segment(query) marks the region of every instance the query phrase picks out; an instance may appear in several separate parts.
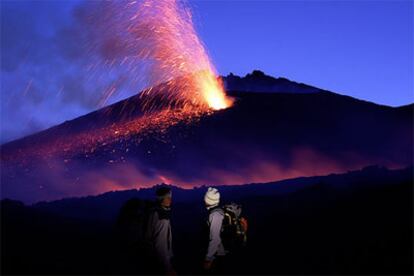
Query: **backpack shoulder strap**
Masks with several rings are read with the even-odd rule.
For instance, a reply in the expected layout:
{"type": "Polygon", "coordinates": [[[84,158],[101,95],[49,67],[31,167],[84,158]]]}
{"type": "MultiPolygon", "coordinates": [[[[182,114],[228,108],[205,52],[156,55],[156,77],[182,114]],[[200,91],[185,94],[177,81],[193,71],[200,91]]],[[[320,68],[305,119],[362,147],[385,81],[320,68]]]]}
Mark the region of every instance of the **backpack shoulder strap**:
{"type": "Polygon", "coordinates": [[[224,211],[225,212],[223,208],[219,206],[212,208],[209,210],[209,214],[218,213],[222,215],[224,215],[224,211]]]}

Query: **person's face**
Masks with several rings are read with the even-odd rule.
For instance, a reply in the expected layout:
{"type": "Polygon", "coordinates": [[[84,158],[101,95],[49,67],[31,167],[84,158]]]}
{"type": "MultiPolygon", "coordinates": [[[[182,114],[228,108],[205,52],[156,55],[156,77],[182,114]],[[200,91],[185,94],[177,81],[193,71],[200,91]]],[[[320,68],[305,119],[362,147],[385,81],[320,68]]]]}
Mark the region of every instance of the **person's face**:
{"type": "Polygon", "coordinates": [[[172,202],[172,198],[170,197],[165,197],[162,201],[162,203],[161,201],[162,206],[166,207],[170,207],[172,202]]]}

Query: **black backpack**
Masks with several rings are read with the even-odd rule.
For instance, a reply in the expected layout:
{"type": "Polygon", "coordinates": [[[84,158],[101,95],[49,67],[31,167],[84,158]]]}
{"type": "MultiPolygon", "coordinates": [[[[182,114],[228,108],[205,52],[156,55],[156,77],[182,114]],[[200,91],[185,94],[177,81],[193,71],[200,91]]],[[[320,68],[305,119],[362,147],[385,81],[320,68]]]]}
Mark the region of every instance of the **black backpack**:
{"type": "Polygon", "coordinates": [[[130,246],[143,249],[147,246],[146,235],[148,224],[149,216],[155,205],[153,201],[146,200],[142,200],[137,198],[134,198],[127,201],[122,207],[119,214],[117,222],[117,228],[119,237],[122,244],[129,247],[130,246]]]}
{"type": "Polygon", "coordinates": [[[221,237],[223,245],[225,249],[230,251],[237,250],[245,246],[247,241],[247,237],[245,229],[243,225],[242,220],[246,221],[241,215],[242,209],[241,205],[234,203],[229,204],[225,205],[221,208],[224,213],[224,215],[221,232],[221,237]]]}

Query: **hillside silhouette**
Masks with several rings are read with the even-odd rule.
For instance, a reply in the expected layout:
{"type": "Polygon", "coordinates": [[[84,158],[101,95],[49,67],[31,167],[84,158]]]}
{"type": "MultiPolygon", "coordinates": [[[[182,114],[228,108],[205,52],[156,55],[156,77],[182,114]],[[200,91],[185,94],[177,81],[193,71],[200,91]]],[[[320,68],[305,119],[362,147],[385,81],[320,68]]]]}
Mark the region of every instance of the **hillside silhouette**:
{"type": "MultiPolygon", "coordinates": [[[[243,205],[243,211],[250,224],[248,245],[239,257],[240,266],[230,269],[237,274],[412,274],[413,254],[412,167],[400,170],[392,170],[373,166],[361,170],[318,177],[300,178],[271,183],[234,186],[218,186],[224,202],[236,201],[243,205]]],[[[130,200],[140,201],[152,199],[155,187],[145,189],[110,192],[99,195],[26,205],[20,202],[6,199],[1,201],[2,235],[1,252],[2,274],[132,274],[140,272],[140,262],[136,259],[130,259],[121,242],[123,234],[116,229],[121,207],[130,200]]],[[[202,200],[206,187],[187,189],[173,187],[173,201],[172,221],[176,269],[181,274],[199,274],[203,251],[199,247],[205,214],[202,200]]]]}
{"type": "Polygon", "coordinates": [[[258,70],[254,70],[253,72],[248,74],[244,77],[237,76],[231,73],[228,75],[223,77],[223,81],[226,89],[230,91],[260,92],[267,93],[314,93],[323,92],[324,90],[304,84],[291,81],[285,78],[276,78],[267,75],[263,72],[258,70]]]}

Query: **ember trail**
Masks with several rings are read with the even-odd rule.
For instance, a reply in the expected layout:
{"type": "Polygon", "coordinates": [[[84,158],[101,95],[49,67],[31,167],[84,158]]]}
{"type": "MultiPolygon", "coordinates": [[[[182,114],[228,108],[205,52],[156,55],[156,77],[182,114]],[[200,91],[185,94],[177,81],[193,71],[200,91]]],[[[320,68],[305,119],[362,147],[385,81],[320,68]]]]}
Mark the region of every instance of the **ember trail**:
{"type": "MultiPolygon", "coordinates": [[[[185,1],[167,0],[154,1],[150,0],[136,1],[110,2],[102,4],[108,12],[108,18],[97,18],[91,17],[91,22],[97,24],[102,28],[102,22],[109,22],[103,28],[112,33],[117,34],[122,38],[123,47],[127,49],[130,54],[122,59],[121,63],[127,66],[130,77],[137,83],[143,82],[146,78],[153,86],[144,90],[133,100],[135,104],[134,109],[140,110],[139,115],[110,126],[106,126],[95,131],[85,131],[75,134],[60,137],[53,142],[39,145],[35,148],[28,147],[28,151],[20,156],[4,156],[3,159],[18,160],[22,158],[28,160],[32,155],[47,159],[57,155],[66,158],[72,158],[71,152],[81,151],[87,154],[93,152],[95,148],[113,142],[117,139],[121,140],[131,135],[143,137],[155,132],[161,135],[170,127],[180,122],[184,123],[193,121],[216,110],[225,109],[232,105],[233,99],[226,95],[221,81],[217,76],[216,71],[194,27],[190,8],[185,1]],[[137,73],[137,67],[145,67],[142,73],[137,73]]],[[[113,95],[117,93],[118,86],[112,86],[103,96],[103,104],[113,95]]],[[[104,61],[113,68],[120,64],[115,59],[104,61]]],[[[120,113],[128,113],[132,110],[124,109],[120,113]]],[[[90,50],[97,45],[89,45],[90,50]]],[[[100,64],[96,64],[92,68],[98,68],[100,64]]]]}
{"type": "MultiPolygon", "coordinates": [[[[105,2],[103,9],[108,11],[105,18],[92,17],[91,21],[96,22],[97,26],[105,31],[115,35],[119,42],[119,48],[122,53],[121,58],[114,55],[113,59],[106,60],[104,64],[109,64],[109,71],[118,66],[126,68],[128,77],[138,87],[144,83],[149,84],[142,94],[144,111],[152,111],[160,109],[158,105],[161,100],[163,109],[176,108],[177,106],[184,109],[195,109],[199,111],[216,110],[227,108],[232,105],[232,99],[226,96],[222,84],[217,77],[216,70],[209,57],[205,48],[196,31],[193,23],[191,10],[186,1],[166,0],[155,1],[151,0],[144,0],[140,1],[105,2]],[[158,86],[163,89],[153,89],[158,86]]],[[[118,88],[114,87],[105,98],[117,93],[118,88]]],[[[99,48],[99,45],[88,45],[92,49],[99,48]]]]}

